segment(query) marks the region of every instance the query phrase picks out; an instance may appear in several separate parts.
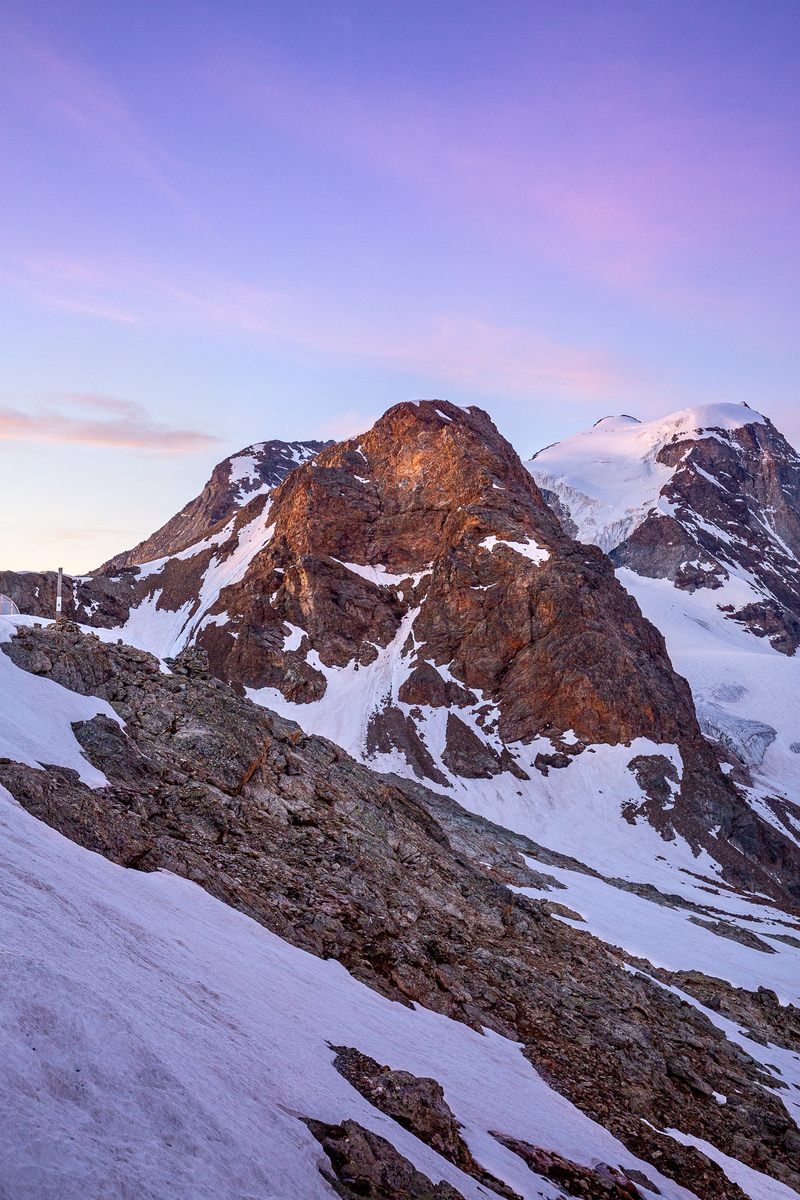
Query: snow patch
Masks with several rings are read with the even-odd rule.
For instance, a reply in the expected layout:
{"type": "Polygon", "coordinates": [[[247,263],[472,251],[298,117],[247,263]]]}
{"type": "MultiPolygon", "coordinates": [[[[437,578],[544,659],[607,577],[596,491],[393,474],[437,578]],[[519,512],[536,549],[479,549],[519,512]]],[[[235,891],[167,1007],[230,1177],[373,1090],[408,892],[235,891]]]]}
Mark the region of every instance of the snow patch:
{"type": "Polygon", "coordinates": [[[492,552],[498,544],[504,546],[540,565],[549,559],[550,555],[548,550],[538,545],[535,541],[529,540],[525,542],[514,542],[507,539],[500,538],[493,534],[481,541],[480,546],[492,552]]]}
{"type": "MultiPolygon", "coordinates": [[[[4,697],[0,714],[0,756],[38,769],[44,764],[53,764],[75,770],[83,782],[92,787],[104,786],[108,782],[104,774],[86,760],[71,727],[72,722],[85,721],[101,713],[121,725],[120,719],[108,703],[96,697],[79,695],[62,687],[53,681],[27,672],[16,666],[5,652],[0,649],[0,694],[4,697]]],[[[8,641],[16,632],[19,622],[12,617],[0,617],[0,641],[8,641]]]]}
{"type": "Polygon", "coordinates": [[[437,1013],[388,1001],[351,977],[339,963],[298,950],[190,882],[166,872],[142,873],[125,870],[67,841],[18,807],[0,790],[0,864],[5,882],[0,899],[0,939],[8,966],[0,999],[0,1140],[5,1184],[18,1199],[105,1200],[109,1195],[168,1196],[172,1200],[237,1200],[241,1197],[280,1196],[282,1200],[326,1200],[332,1192],[317,1170],[324,1154],[297,1114],[333,1123],[352,1118],[387,1139],[433,1181],[446,1179],[469,1200],[485,1198],[485,1189],[362,1098],[333,1068],[331,1044],[350,1045],[392,1067],[439,1080],[475,1158],[527,1200],[560,1194],[490,1136],[490,1128],[544,1146],[586,1165],[602,1160],[645,1171],[668,1200],[690,1200],[691,1194],[634,1157],[619,1141],[550,1088],[523,1057],[520,1046],[488,1030],[484,1035],[437,1013]]]}

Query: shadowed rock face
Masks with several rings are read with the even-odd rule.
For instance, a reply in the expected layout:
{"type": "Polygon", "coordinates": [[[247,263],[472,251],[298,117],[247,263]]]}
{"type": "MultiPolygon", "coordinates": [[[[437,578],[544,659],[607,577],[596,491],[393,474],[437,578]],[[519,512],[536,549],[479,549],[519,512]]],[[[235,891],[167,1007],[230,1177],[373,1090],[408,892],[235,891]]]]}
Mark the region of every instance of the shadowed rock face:
{"type": "MultiPolygon", "coordinates": [[[[586,1169],[556,1153],[495,1132],[494,1136],[505,1146],[519,1156],[536,1173],[557,1183],[567,1196],[580,1196],[592,1200],[643,1200],[644,1194],[635,1186],[635,1182],[642,1183],[648,1191],[658,1195],[661,1191],[641,1172],[619,1170],[605,1163],[599,1163],[595,1168],[586,1169]]],[[[729,1200],[734,1200],[733,1190],[729,1200]]]]}
{"type": "Polygon", "coordinates": [[[374,1106],[391,1117],[467,1174],[475,1178],[491,1191],[510,1200],[521,1200],[517,1193],[488,1172],[475,1160],[460,1132],[460,1126],[445,1099],[442,1087],[435,1079],[416,1076],[406,1071],[393,1071],[352,1047],[331,1047],[337,1051],[334,1067],[374,1106]]]}
{"type": "Polygon", "coordinates": [[[321,1174],[343,1200],[463,1200],[462,1194],[444,1180],[434,1184],[395,1149],[390,1142],[352,1120],[347,1120],[336,1126],[305,1118],[305,1123],[320,1143],[330,1162],[330,1170],[320,1167],[321,1174]]]}
{"type": "Polygon", "coordinates": [[[6,648],[17,662],[79,692],[108,699],[126,727],[102,715],[73,726],[85,754],[109,778],[108,786],[92,790],[71,770],[0,761],[0,781],[25,808],[70,838],[120,864],[142,870],[167,869],[191,879],[301,948],[340,961],[354,976],[393,1000],[419,1003],[477,1028],[485,1025],[525,1045],[524,1053],[550,1083],[644,1158],[706,1200],[729,1200],[739,1194],[712,1163],[651,1128],[679,1128],[711,1142],[767,1174],[800,1186],[800,1154],[791,1122],[777,1099],[759,1085],[773,1081],[699,1013],[644,976],[629,974],[602,943],[551,918],[549,906],[508,891],[503,881],[523,884],[534,879],[521,854],[547,862],[564,861],[525,839],[485,822],[417,784],[375,774],[323,738],[306,736],[298,726],[254,705],[206,674],[197,650],[175,661],[176,674],[163,675],[155,658],[131,647],[105,644],[65,621],[62,626],[22,631],[6,648]],[[713,1099],[713,1090],[729,1096],[724,1110],[713,1099]]]}
{"type": "MultiPolygon", "coordinates": [[[[124,623],[137,596],[137,568],[121,568],[112,575],[75,578],[64,576],[62,586],[62,612],[65,617],[96,627],[111,628],[124,623]]],[[[0,571],[0,591],[12,598],[22,613],[51,620],[55,617],[57,575],[55,571],[41,572],[26,572],[0,571]]]]}
{"type": "Polygon", "coordinates": [[[113,568],[128,567],[177,553],[200,539],[221,522],[233,515],[257,493],[268,491],[277,486],[295,466],[308,460],[330,443],[322,441],[286,442],[273,440],[249,446],[218,464],[200,495],[190,502],[155,533],[129,551],[116,555],[100,568],[100,572],[113,568]]]}
{"type": "Polygon", "coordinates": [[[627,540],[610,552],[611,560],[644,576],[670,579],[681,589],[718,588],[732,566],[750,573],[767,594],[765,601],[728,614],[759,636],[768,637],[776,649],[792,655],[800,642],[800,466],[800,457],[768,419],[732,431],[710,430],[697,439],[680,439],[661,448],[655,462],[677,467],[660,495],[672,505],[672,516],[652,512],[627,540]]]}

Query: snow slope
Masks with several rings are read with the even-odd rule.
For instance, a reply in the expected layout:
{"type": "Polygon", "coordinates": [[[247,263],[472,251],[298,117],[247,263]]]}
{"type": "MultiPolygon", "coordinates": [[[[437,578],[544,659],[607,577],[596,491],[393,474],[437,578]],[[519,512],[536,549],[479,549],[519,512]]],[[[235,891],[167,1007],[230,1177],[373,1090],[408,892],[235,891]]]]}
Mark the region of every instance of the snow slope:
{"type": "Polygon", "coordinates": [[[208,622],[225,623],[228,616],[208,616],[222,589],[241,580],[253,558],[270,540],[273,528],[268,526],[270,500],[266,497],[263,506],[253,518],[235,531],[235,516],[218,532],[203,539],[176,554],[146,563],[140,569],[140,578],[153,578],[157,585],[160,577],[174,561],[187,562],[213,550],[210,561],[198,578],[198,592],[176,609],[159,604],[164,588],[158,586],[135,607],[131,609],[125,623],[112,629],[96,629],[97,634],[106,640],[116,640],[121,636],[125,642],[163,658],[176,655],[208,622]],[[234,545],[228,545],[235,532],[234,545]]]}
{"type": "MultiPolygon", "coordinates": [[[[774,814],[761,802],[766,795],[780,795],[796,803],[800,797],[800,659],[775,651],[766,638],[757,638],[747,629],[727,619],[720,606],[732,603],[736,608],[755,599],[748,583],[733,577],[716,590],[700,589],[691,594],[676,588],[669,580],[645,578],[624,567],[616,571],[620,580],[637,601],[643,612],[663,633],[673,665],[690,683],[701,722],[716,741],[721,733],[731,738],[742,759],[749,748],[741,744],[749,729],[765,726],[772,733],[749,763],[755,786],[750,793],[751,802],[766,819],[775,821],[774,814]]],[[[792,833],[792,828],[781,824],[782,831],[792,833]]],[[[800,826],[793,830],[800,841],[800,826]]]]}
{"type": "MultiPolygon", "coordinates": [[[[12,1200],[257,1200],[310,1200],[333,1195],[317,1171],[324,1154],[299,1117],[307,1115],[333,1124],[351,1117],[386,1138],[432,1180],[447,1179],[470,1200],[490,1193],[366,1102],[333,1068],[331,1044],[350,1045],[395,1068],[438,1079],[477,1159],[527,1199],[561,1195],[488,1134],[491,1128],[548,1148],[590,1166],[602,1161],[645,1170],[669,1200],[690,1200],[691,1194],[633,1157],[622,1145],[543,1082],[514,1043],[488,1031],[484,1036],[439,1014],[391,1002],[354,980],[341,965],[298,950],[189,882],[170,874],[129,871],[75,845],[27,814],[0,788],[0,932],[4,975],[0,1001],[0,1194],[12,1200]]],[[[15,669],[4,678],[6,703],[13,703],[24,678],[30,681],[42,719],[58,730],[63,757],[80,758],[69,727],[71,692],[15,669]]],[[[2,726],[10,756],[28,753],[37,729],[2,726]]],[[[765,1179],[774,1200],[784,1200],[781,1185],[765,1179]]]]}
{"type": "Polygon", "coordinates": [[[657,453],[668,443],[719,429],[730,432],[747,424],[763,423],[763,418],[745,405],[721,403],[687,408],[660,419],[645,423],[626,415],[605,417],[591,428],[542,450],[525,464],[541,487],[554,491],[567,506],[578,529],[578,540],[595,543],[607,553],[627,538],[652,509],[669,512],[658,496],[675,469],[656,462],[657,453]]]}
{"type": "MultiPolygon", "coordinates": [[[[617,570],[618,579],[637,600],[644,613],[664,634],[674,667],[690,682],[702,729],[713,740],[728,745],[751,770],[756,785],[749,798],[760,814],[775,823],[774,814],[762,803],[766,795],[777,795],[796,802],[800,796],[800,659],[777,652],[768,641],[727,618],[725,613],[764,601],[768,594],[731,554],[719,586],[690,592],[676,587],[667,579],[646,578],[625,567],[617,570]]],[[[642,424],[629,417],[605,418],[592,428],[542,451],[526,464],[539,483],[559,494],[579,528],[578,538],[610,551],[632,533],[652,509],[669,514],[671,504],[658,494],[675,469],[654,462],[655,456],[668,442],[694,436],[715,437],[714,430],[731,431],[748,424],[763,424],[762,416],[743,405],[719,404],[686,409],[658,421],[642,424]]],[[[715,535],[729,541],[736,533],[716,528],[715,535]]],[[[783,832],[800,835],[800,829],[779,825],[783,832]]]]}

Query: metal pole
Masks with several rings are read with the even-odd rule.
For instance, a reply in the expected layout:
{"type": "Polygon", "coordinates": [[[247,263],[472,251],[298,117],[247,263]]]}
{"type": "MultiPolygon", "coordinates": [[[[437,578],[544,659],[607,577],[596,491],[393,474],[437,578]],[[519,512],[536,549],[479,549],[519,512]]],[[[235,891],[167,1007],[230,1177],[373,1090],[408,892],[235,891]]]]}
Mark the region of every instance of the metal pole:
{"type": "Polygon", "coordinates": [[[56,597],[56,620],[60,617],[62,609],[62,576],[63,570],[61,566],[58,569],[56,597]]]}

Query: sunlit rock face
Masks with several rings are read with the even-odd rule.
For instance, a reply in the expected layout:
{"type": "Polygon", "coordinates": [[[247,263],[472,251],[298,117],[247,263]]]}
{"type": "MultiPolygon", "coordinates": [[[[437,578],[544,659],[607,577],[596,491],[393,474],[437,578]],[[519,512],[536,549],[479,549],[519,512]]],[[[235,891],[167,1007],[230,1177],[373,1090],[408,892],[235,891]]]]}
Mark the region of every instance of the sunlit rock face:
{"type": "Polygon", "coordinates": [[[657,634],[640,617],[602,555],[565,537],[517,456],[484,414],[441,403],[397,405],[363,437],[331,447],[291,475],[273,496],[269,516],[271,536],[251,562],[243,580],[221,594],[218,604],[232,619],[224,625],[207,625],[200,639],[223,675],[253,688],[275,686],[292,700],[324,693],[328,672],[356,663],[368,668],[392,645],[394,657],[383,698],[394,700],[402,687],[409,704],[475,713],[489,705],[493,725],[505,743],[572,731],[583,741],[617,742],[652,735],[674,742],[693,725],[684,688],[672,673],[657,634]],[[285,636],[286,625],[303,633],[285,636]]]}

